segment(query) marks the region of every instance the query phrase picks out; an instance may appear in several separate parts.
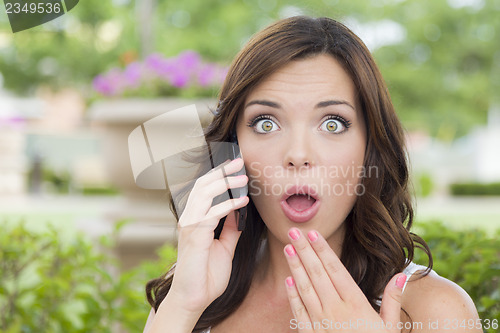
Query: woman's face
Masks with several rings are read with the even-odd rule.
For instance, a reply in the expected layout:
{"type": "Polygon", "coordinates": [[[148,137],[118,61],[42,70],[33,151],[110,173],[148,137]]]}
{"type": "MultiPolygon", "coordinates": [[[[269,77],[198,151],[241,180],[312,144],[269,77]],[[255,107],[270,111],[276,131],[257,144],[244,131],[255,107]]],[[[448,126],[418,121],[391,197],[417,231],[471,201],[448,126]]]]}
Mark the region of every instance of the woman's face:
{"type": "Polygon", "coordinates": [[[320,55],[291,62],[263,81],[249,93],[237,122],[237,136],[249,180],[249,193],[263,220],[272,234],[284,243],[288,241],[287,232],[293,225],[305,231],[316,228],[326,239],[343,235],[343,222],[351,210],[358,195],[362,195],[365,191],[359,182],[362,175],[366,141],[366,130],[353,82],[336,59],[328,55],[320,55]]]}

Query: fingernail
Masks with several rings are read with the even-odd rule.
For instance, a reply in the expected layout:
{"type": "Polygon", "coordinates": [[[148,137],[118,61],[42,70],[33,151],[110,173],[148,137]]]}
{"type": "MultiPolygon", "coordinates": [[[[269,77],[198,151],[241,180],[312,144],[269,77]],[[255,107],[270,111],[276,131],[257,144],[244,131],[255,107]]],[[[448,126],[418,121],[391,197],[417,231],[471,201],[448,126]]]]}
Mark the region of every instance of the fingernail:
{"type": "Polygon", "coordinates": [[[293,246],[289,244],[285,248],[285,250],[288,255],[288,256],[293,257],[296,255],[296,252],[293,246]]]}
{"type": "Polygon", "coordinates": [[[292,277],[287,277],[286,280],[286,282],[289,287],[293,287],[294,285],[294,281],[292,277]]]}
{"type": "Polygon", "coordinates": [[[289,231],[289,235],[292,240],[298,240],[300,236],[300,233],[298,229],[294,228],[293,228],[289,231]]]}
{"type": "Polygon", "coordinates": [[[407,277],[406,275],[403,275],[399,276],[396,280],[396,286],[402,289],[403,288],[406,281],[407,277]]]}
{"type": "Polygon", "coordinates": [[[308,237],[311,242],[313,242],[317,240],[318,239],[318,235],[316,231],[312,230],[313,231],[308,232],[308,237]]]}

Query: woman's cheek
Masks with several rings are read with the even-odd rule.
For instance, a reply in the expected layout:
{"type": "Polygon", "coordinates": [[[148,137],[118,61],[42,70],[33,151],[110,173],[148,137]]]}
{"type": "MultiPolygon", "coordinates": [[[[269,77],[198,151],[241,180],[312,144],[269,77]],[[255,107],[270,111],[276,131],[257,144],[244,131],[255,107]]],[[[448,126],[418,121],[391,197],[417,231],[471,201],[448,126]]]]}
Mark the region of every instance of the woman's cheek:
{"type": "Polygon", "coordinates": [[[254,200],[261,195],[263,191],[259,185],[259,180],[252,177],[249,177],[248,187],[249,191],[249,194],[254,200]]]}
{"type": "Polygon", "coordinates": [[[342,161],[343,163],[337,161],[331,163],[325,168],[326,172],[322,172],[317,179],[319,182],[319,196],[336,198],[336,202],[339,198],[342,202],[351,202],[354,198],[350,198],[365,194],[364,193],[361,174],[362,176],[362,165],[342,161]]]}
{"type": "MultiPolygon", "coordinates": [[[[253,174],[248,174],[249,180],[249,191],[250,195],[254,198],[260,196],[264,196],[268,197],[270,195],[281,195],[281,189],[276,186],[273,186],[272,179],[266,176],[262,169],[258,171],[260,172],[253,174]]],[[[276,185],[278,184],[273,184],[276,185]]]]}

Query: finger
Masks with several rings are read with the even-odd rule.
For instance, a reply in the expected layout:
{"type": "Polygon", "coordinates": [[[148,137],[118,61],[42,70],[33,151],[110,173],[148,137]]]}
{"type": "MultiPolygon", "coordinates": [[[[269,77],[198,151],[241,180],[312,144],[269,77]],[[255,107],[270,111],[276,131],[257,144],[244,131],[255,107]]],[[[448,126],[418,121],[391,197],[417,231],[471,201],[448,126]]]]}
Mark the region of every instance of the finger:
{"type": "Polygon", "coordinates": [[[237,176],[230,176],[214,180],[211,184],[205,184],[204,182],[196,183],[191,192],[193,195],[188,198],[188,205],[197,205],[199,209],[201,214],[206,214],[210,208],[212,204],[214,198],[224,193],[229,189],[237,188],[245,186],[248,182],[248,177],[245,175],[241,175],[237,176]]]}
{"type": "Polygon", "coordinates": [[[197,181],[199,181],[203,184],[210,184],[214,181],[218,179],[222,178],[235,173],[239,171],[243,168],[244,164],[242,158],[238,158],[231,161],[228,161],[223,163],[207,172],[206,174],[200,177],[197,181]]]}
{"type": "MultiPolygon", "coordinates": [[[[212,244],[214,235],[213,232],[219,223],[220,219],[229,214],[233,217],[235,215],[230,213],[248,204],[249,198],[246,196],[240,198],[227,200],[213,207],[211,211],[203,219],[199,219],[191,223],[189,219],[182,223],[182,227],[178,226],[178,234],[179,244],[195,240],[198,248],[208,247],[212,244]]],[[[229,223],[226,219],[219,239],[226,250],[230,253],[234,254],[235,247],[240,235],[240,232],[233,232],[231,226],[236,222],[229,223]]],[[[178,251],[180,255],[182,251],[180,245],[178,251]]],[[[179,225],[181,224],[181,218],[179,225]]]]}
{"type": "MultiPolygon", "coordinates": [[[[206,216],[207,219],[215,219],[219,220],[228,215],[232,211],[236,210],[245,206],[248,204],[249,200],[248,196],[244,196],[239,198],[233,199],[229,199],[212,207],[209,211],[206,216]]],[[[213,227],[215,228],[218,223],[213,227]]]]}
{"type": "MultiPolygon", "coordinates": [[[[323,264],[307,239],[298,228],[291,228],[289,231],[289,237],[293,246],[297,252],[301,262],[304,267],[318,297],[323,310],[326,304],[332,305],[341,300],[323,264]]],[[[297,278],[297,283],[299,286],[299,293],[300,291],[300,286],[301,282],[297,278]]]]}
{"type": "Polygon", "coordinates": [[[336,254],[325,239],[315,229],[308,232],[307,238],[312,247],[322,263],[340,298],[344,301],[352,300],[360,301],[365,300],[366,297],[336,254]]]}
{"type": "Polygon", "coordinates": [[[323,308],[317,292],[323,292],[315,289],[311,280],[302,262],[293,246],[289,244],[285,246],[284,250],[290,270],[296,284],[296,287],[304,305],[309,313],[314,321],[316,315],[321,314],[323,308]]]}
{"type": "Polygon", "coordinates": [[[218,226],[219,220],[228,215],[230,212],[243,207],[248,204],[249,200],[248,196],[244,196],[236,199],[229,199],[212,207],[205,215],[202,214],[195,218],[187,218],[182,221],[183,222],[179,221],[179,224],[182,224],[182,229],[186,229],[186,227],[206,228],[207,229],[213,230],[218,226]]]}
{"type": "Polygon", "coordinates": [[[220,235],[219,240],[225,249],[234,256],[234,251],[237,243],[242,231],[239,231],[237,227],[237,222],[239,214],[236,210],[235,212],[230,212],[227,216],[220,235]]]}
{"type": "Polygon", "coordinates": [[[305,324],[311,322],[311,320],[307,310],[303,303],[296,286],[294,278],[290,276],[285,279],[286,290],[289,302],[293,315],[296,321],[297,327],[305,327],[305,324]]]}
{"type": "Polygon", "coordinates": [[[380,315],[385,324],[386,327],[392,327],[394,332],[399,332],[397,329],[397,325],[400,320],[401,303],[402,295],[402,290],[406,282],[407,278],[406,274],[400,273],[402,274],[396,274],[389,282],[386,286],[382,299],[380,311],[380,315]]]}
{"type": "Polygon", "coordinates": [[[239,176],[233,176],[215,180],[212,184],[201,185],[197,182],[191,191],[184,211],[190,216],[186,215],[180,222],[180,226],[184,226],[185,221],[188,221],[187,224],[192,224],[200,222],[208,213],[212,206],[215,197],[224,193],[229,189],[237,188],[245,186],[248,182],[248,177],[244,174],[239,176]]]}

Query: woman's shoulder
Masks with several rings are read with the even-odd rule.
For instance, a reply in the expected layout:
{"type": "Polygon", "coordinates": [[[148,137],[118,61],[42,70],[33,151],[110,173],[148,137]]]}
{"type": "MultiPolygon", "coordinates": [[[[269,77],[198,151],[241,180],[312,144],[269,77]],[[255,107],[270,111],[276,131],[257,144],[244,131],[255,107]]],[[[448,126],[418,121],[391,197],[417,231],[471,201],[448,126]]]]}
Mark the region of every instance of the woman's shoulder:
{"type": "Polygon", "coordinates": [[[475,320],[479,318],[473,301],[464,289],[455,283],[445,278],[440,276],[432,269],[425,277],[420,275],[427,267],[411,263],[408,270],[413,272],[411,273],[402,297],[402,306],[411,317],[412,322],[416,325],[422,323],[423,333],[427,330],[436,332],[436,327],[444,329],[447,324],[450,329],[454,328],[453,332],[477,332],[473,329],[468,331],[465,327],[453,327],[454,323],[466,322],[471,319],[475,320]],[[434,324],[434,328],[428,326],[434,324]]]}

